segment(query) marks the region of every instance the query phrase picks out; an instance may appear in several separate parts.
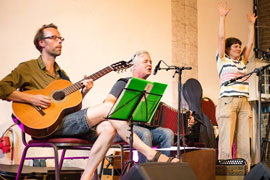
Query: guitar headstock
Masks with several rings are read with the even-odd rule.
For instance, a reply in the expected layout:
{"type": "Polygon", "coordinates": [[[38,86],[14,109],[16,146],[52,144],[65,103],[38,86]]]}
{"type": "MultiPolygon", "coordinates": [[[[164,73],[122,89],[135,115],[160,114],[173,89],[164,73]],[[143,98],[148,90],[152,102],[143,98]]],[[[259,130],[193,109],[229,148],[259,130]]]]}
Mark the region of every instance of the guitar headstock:
{"type": "Polygon", "coordinates": [[[113,71],[117,71],[124,70],[130,68],[133,64],[130,63],[125,61],[120,61],[116,63],[115,63],[110,66],[113,70],[113,71]]]}

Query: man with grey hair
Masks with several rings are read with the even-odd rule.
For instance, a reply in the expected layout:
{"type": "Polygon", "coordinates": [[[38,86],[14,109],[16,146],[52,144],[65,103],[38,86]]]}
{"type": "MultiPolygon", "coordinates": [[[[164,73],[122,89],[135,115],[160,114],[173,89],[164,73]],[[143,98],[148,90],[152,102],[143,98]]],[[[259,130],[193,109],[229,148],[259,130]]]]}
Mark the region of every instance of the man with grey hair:
{"type": "MultiPolygon", "coordinates": [[[[134,129],[135,132],[144,143],[151,147],[153,146],[151,145],[156,145],[161,148],[167,148],[172,146],[174,141],[174,134],[172,130],[167,128],[157,127],[152,127],[146,124],[142,124],[134,123],[135,124],[134,129]]],[[[132,77],[136,78],[145,79],[145,80],[151,75],[152,69],[152,61],[150,55],[147,51],[139,51],[134,54],[133,58],[133,67],[131,68],[132,76],[132,77]]],[[[115,83],[115,84],[111,90],[109,93],[117,98],[120,94],[122,90],[125,86],[127,82],[131,77],[120,79],[115,83]]],[[[144,164],[147,160],[144,155],[139,152],[138,154],[139,156],[139,162],[144,164]]],[[[168,156],[170,156],[170,151],[163,151],[162,153],[168,156]]],[[[117,135],[114,141],[118,141],[122,139],[117,135]]]]}

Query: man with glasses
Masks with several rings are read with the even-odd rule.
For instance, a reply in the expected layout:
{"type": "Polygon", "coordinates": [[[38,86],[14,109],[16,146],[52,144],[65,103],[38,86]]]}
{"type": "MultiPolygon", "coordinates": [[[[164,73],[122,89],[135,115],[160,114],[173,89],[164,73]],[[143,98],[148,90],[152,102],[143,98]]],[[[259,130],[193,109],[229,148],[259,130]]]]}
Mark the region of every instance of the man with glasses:
{"type": "MultiPolygon", "coordinates": [[[[23,62],[17,66],[14,70],[0,81],[0,98],[4,100],[28,103],[34,106],[44,109],[48,108],[52,103],[50,97],[40,94],[33,95],[23,92],[25,90],[40,89],[44,89],[52,82],[59,79],[63,79],[70,80],[66,73],[62,70],[56,62],[56,57],[61,55],[62,45],[64,39],[60,34],[57,27],[53,24],[49,24],[41,27],[37,32],[34,39],[34,44],[41,54],[37,59],[35,59],[23,62]]],[[[129,143],[128,138],[130,134],[128,125],[125,121],[107,120],[105,118],[115,102],[115,98],[109,94],[106,98],[103,103],[93,107],[80,110],[67,115],[63,118],[58,128],[50,137],[80,137],[95,142],[90,152],[88,161],[84,172],[81,179],[90,179],[109,148],[117,132],[121,137],[124,140],[129,143]]],[[[145,144],[134,133],[134,141],[133,146],[139,151],[146,156],[147,160],[154,160],[160,162],[165,162],[169,159],[166,155],[161,155],[145,144]]],[[[83,86],[81,91],[83,98],[93,86],[93,80],[86,80],[86,79],[81,82],[83,86]]],[[[174,158],[172,162],[178,162],[178,159],[174,158]]]]}

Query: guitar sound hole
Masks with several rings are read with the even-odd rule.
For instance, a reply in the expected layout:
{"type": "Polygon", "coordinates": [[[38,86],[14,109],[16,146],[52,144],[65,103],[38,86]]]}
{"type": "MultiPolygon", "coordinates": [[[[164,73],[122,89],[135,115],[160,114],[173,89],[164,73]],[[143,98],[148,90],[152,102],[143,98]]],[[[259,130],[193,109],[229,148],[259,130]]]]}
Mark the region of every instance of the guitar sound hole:
{"type": "Polygon", "coordinates": [[[58,91],[57,93],[56,91],[53,95],[53,97],[54,99],[59,101],[64,99],[65,97],[65,93],[62,91],[58,91]]]}

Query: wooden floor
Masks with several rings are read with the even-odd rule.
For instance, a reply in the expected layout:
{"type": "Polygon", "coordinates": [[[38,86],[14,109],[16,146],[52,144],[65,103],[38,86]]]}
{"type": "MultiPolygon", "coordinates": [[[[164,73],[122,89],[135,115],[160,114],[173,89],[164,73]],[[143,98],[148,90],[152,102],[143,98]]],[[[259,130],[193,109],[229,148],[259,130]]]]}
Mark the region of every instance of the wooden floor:
{"type": "MultiPolygon", "coordinates": [[[[54,180],[54,168],[52,167],[35,167],[24,165],[21,179],[44,180],[42,179],[50,180],[54,180]]],[[[19,165],[6,165],[0,164],[0,179],[3,180],[7,179],[8,180],[15,180],[15,179],[19,165]]],[[[69,180],[80,179],[81,174],[83,171],[84,170],[80,168],[68,167],[63,167],[63,168],[60,173],[61,179],[69,180]]]]}

